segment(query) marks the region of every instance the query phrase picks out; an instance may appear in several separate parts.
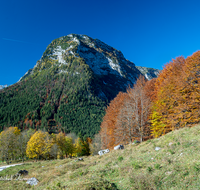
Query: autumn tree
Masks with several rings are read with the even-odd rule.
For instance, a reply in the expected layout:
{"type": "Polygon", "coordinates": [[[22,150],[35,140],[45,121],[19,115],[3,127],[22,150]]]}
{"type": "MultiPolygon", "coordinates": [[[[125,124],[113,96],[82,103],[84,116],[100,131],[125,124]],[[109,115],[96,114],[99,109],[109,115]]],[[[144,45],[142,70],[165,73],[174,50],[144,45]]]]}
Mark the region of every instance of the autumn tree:
{"type": "Polygon", "coordinates": [[[17,138],[16,145],[18,153],[23,162],[24,162],[24,159],[26,155],[26,147],[29,140],[34,133],[34,130],[33,129],[29,129],[29,130],[22,131],[18,136],[17,138]]]}
{"type": "Polygon", "coordinates": [[[133,87],[134,88],[129,88],[127,91],[128,96],[124,104],[119,113],[117,123],[117,127],[115,131],[116,138],[117,142],[126,143],[124,144],[131,143],[133,139],[134,138],[139,137],[142,142],[145,135],[149,135],[149,128],[148,123],[150,111],[151,101],[149,96],[147,95],[145,85],[146,87],[147,81],[143,76],[140,76],[133,87]]]}
{"type": "Polygon", "coordinates": [[[194,124],[199,122],[200,111],[200,87],[199,89],[200,79],[199,73],[200,65],[200,53],[199,51],[185,59],[183,57],[179,57],[173,60],[165,66],[163,70],[160,74],[156,81],[155,85],[157,90],[156,98],[153,104],[152,121],[152,134],[156,137],[167,133],[170,131],[184,127],[188,125],[190,126],[194,124]]]}
{"type": "Polygon", "coordinates": [[[97,155],[98,153],[98,151],[100,151],[102,146],[101,141],[101,137],[99,133],[97,134],[96,134],[92,140],[91,144],[90,142],[90,148],[92,156],[93,155],[97,155]]]}
{"type": "MultiPolygon", "coordinates": [[[[46,160],[51,158],[55,158],[53,157],[52,156],[52,149],[55,143],[55,142],[51,135],[48,134],[50,133],[45,132],[44,140],[44,144],[42,148],[41,147],[42,153],[42,157],[46,159],[46,160]]],[[[54,148],[53,151],[55,148],[54,146],[54,148]]]]}
{"type": "Polygon", "coordinates": [[[79,136],[79,137],[76,141],[75,146],[76,152],[76,156],[89,156],[91,152],[90,151],[90,144],[88,140],[88,139],[84,141],[82,137],[83,136],[79,136]]]}
{"type": "Polygon", "coordinates": [[[56,144],[57,144],[61,151],[61,156],[69,156],[67,155],[71,156],[72,156],[72,155],[74,151],[73,139],[71,137],[65,136],[65,134],[61,132],[60,133],[56,135],[56,144]]]}
{"type": "Polygon", "coordinates": [[[0,133],[0,151],[2,160],[5,160],[7,164],[9,164],[9,160],[14,159],[16,159],[14,158],[19,155],[17,155],[18,148],[17,150],[17,142],[16,144],[19,134],[20,136],[20,130],[16,127],[9,127],[9,128],[5,130],[0,133]]]}
{"type": "Polygon", "coordinates": [[[100,132],[102,145],[102,148],[113,148],[116,144],[116,139],[115,134],[117,119],[120,111],[124,104],[124,100],[128,97],[127,93],[119,92],[119,93],[116,98],[113,99],[110,103],[106,110],[106,113],[104,117],[103,116],[103,121],[101,124],[101,128],[100,132]]]}
{"type": "Polygon", "coordinates": [[[183,68],[182,81],[182,85],[180,90],[181,96],[181,101],[179,104],[179,108],[175,111],[181,110],[180,121],[180,126],[182,127],[186,125],[190,126],[194,124],[199,123],[200,119],[200,51],[195,52],[192,56],[187,57],[183,68]]]}
{"type": "MultiPolygon", "coordinates": [[[[151,99],[153,99],[153,90],[148,91],[149,89],[145,86],[149,84],[144,77],[140,76],[137,81],[133,88],[129,88],[126,93],[119,93],[115,99],[111,102],[106,111],[106,114],[103,119],[100,132],[103,145],[103,148],[112,148],[116,145],[120,143],[126,144],[131,143],[133,139],[138,138],[142,141],[144,137],[150,134],[149,125],[149,120],[151,103],[151,99]]],[[[154,87],[154,82],[150,85],[154,87]]]]}
{"type": "Polygon", "coordinates": [[[123,144],[131,143],[134,136],[134,132],[133,127],[134,123],[133,116],[133,108],[131,104],[130,103],[131,100],[130,99],[126,99],[124,105],[121,109],[118,116],[116,124],[115,134],[116,144],[120,143],[123,144]]]}
{"type": "Polygon", "coordinates": [[[52,146],[53,146],[53,141],[49,134],[46,132],[38,131],[34,133],[28,142],[27,145],[26,153],[29,158],[36,158],[34,159],[46,158],[48,157],[52,146]]]}
{"type": "Polygon", "coordinates": [[[174,59],[169,63],[165,66],[163,70],[158,77],[155,84],[156,92],[156,97],[154,101],[152,109],[153,109],[151,119],[152,117],[152,132],[155,137],[157,137],[170,131],[177,127],[178,125],[179,120],[175,119],[177,115],[175,110],[181,97],[179,92],[180,90],[178,89],[182,88],[181,84],[181,80],[182,70],[185,60],[183,57],[179,57],[175,59],[174,59]]]}

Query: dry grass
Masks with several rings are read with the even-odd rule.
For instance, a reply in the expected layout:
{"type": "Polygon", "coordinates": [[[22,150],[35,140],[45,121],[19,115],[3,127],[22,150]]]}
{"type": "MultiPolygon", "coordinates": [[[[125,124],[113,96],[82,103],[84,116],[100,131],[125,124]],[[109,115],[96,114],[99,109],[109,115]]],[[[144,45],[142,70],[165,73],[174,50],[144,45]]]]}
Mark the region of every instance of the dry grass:
{"type": "Polygon", "coordinates": [[[34,187],[30,187],[25,181],[0,181],[0,189],[75,189],[73,190],[84,189],[88,190],[97,189],[139,189],[143,190],[170,189],[199,189],[200,185],[200,158],[200,126],[196,126],[192,128],[185,128],[178,131],[174,131],[157,139],[149,140],[138,145],[127,145],[124,150],[113,151],[103,156],[97,156],[83,157],[84,161],[77,161],[77,159],[70,159],[45,161],[26,163],[25,165],[12,167],[0,172],[1,176],[16,174],[20,169],[25,169],[29,171],[29,175],[26,178],[36,177],[40,181],[38,185],[34,187]],[[155,147],[161,147],[161,150],[155,152],[155,147]]]}

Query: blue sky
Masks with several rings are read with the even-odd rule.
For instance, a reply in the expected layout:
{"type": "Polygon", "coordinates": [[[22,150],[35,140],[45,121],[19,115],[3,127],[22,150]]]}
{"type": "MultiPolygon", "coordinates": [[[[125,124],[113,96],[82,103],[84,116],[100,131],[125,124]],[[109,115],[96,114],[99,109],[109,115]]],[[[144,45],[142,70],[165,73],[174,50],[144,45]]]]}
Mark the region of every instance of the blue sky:
{"type": "Polygon", "coordinates": [[[171,59],[182,55],[186,57],[200,49],[200,13],[199,9],[200,5],[200,1],[196,0],[142,0],[138,1],[130,0],[71,0],[54,0],[0,0],[0,85],[10,85],[16,82],[25,74],[28,69],[33,68],[37,60],[39,60],[49,43],[56,38],[72,33],[85,34],[93,38],[96,38],[119,50],[124,54],[125,58],[135,63],[136,65],[162,69],[163,65],[170,61],[171,59]]]}

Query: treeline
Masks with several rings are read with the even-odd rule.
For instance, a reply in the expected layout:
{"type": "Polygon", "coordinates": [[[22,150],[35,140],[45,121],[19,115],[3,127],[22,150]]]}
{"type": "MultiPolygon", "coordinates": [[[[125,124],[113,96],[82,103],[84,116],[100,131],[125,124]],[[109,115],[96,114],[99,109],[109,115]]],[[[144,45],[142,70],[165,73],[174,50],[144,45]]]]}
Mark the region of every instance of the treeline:
{"type": "Polygon", "coordinates": [[[84,139],[80,134],[78,138],[73,132],[67,135],[61,132],[57,134],[50,134],[46,132],[39,130],[40,131],[35,131],[31,129],[22,131],[22,132],[16,127],[10,127],[0,133],[0,159],[8,164],[9,164],[10,160],[20,160],[24,161],[26,159],[45,160],[54,159],[61,158],[59,159],[70,157],[74,157],[87,156],[91,154],[95,154],[98,150],[96,149],[99,142],[98,137],[94,138],[94,142],[89,138],[84,139]]]}
{"type": "Polygon", "coordinates": [[[111,148],[120,143],[126,144],[133,142],[133,140],[142,140],[154,137],[158,137],[174,130],[199,123],[200,119],[200,51],[199,51],[188,57],[187,58],[179,57],[173,60],[164,66],[164,68],[159,74],[158,78],[148,81],[143,77],[139,78],[133,88],[129,88],[126,93],[119,93],[115,99],[110,103],[106,110],[106,113],[103,119],[100,132],[103,145],[104,148],[111,148]]]}

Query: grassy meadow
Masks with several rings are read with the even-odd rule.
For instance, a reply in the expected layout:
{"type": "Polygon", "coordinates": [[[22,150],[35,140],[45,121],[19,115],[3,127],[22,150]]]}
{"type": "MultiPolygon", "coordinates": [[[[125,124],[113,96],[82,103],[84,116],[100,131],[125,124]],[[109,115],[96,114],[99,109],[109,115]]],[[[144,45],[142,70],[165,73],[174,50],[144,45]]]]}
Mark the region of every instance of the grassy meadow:
{"type": "Polygon", "coordinates": [[[162,189],[167,190],[171,189],[175,190],[182,189],[200,189],[200,125],[191,128],[185,128],[171,132],[159,138],[149,140],[140,144],[130,145],[126,145],[124,150],[111,150],[111,152],[102,156],[95,156],[83,157],[84,161],[77,161],[77,158],[71,158],[60,160],[30,162],[26,162],[24,165],[11,167],[0,172],[1,179],[15,174],[20,170],[24,169],[29,172],[28,176],[21,177],[21,179],[34,177],[38,179],[39,181],[38,185],[34,186],[27,185],[25,180],[12,180],[10,181],[0,180],[0,189],[4,190],[7,189],[42,189],[72,189],[76,190],[81,189],[90,190],[107,189],[132,190],[130,189],[153,190],[162,189]],[[161,149],[156,152],[155,147],[160,147],[161,149]]]}

